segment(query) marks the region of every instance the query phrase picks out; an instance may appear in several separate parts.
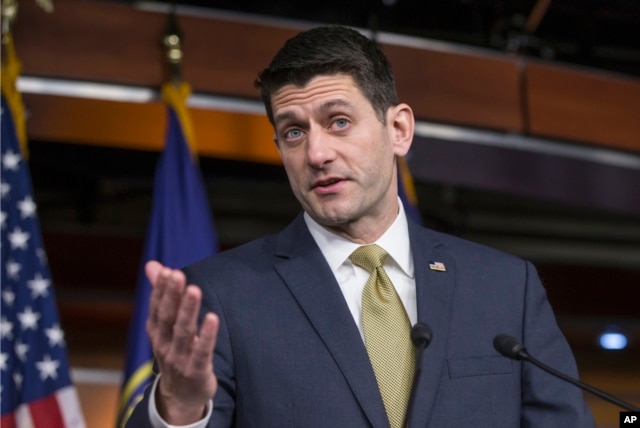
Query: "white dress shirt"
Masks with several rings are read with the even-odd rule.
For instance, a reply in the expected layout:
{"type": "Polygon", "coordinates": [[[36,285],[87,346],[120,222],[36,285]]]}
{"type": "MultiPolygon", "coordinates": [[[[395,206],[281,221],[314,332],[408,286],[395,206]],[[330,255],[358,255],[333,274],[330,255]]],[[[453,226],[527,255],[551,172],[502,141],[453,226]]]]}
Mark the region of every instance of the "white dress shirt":
{"type": "MultiPolygon", "coordinates": [[[[328,263],[341,289],[356,324],[364,340],[361,318],[362,293],[370,274],[363,268],[352,263],[349,258],[350,254],[361,245],[350,241],[331,232],[321,226],[305,213],[304,219],[310,232],[328,263]]],[[[411,253],[407,219],[401,202],[399,201],[400,210],[396,219],[383,235],[374,243],[384,249],[389,255],[384,265],[384,269],[392,282],[406,310],[411,326],[417,322],[417,310],[415,280],[413,259],[411,253]]]]}
{"type": "MultiPolygon", "coordinates": [[[[352,242],[329,231],[316,222],[305,212],[304,220],[312,236],[319,247],[339,285],[363,340],[364,336],[361,319],[362,293],[370,274],[363,268],[352,263],[349,258],[350,254],[361,245],[352,242]]],[[[392,282],[405,308],[411,325],[415,324],[417,320],[417,310],[414,268],[410,245],[407,218],[401,202],[398,198],[399,210],[397,218],[382,236],[374,243],[383,248],[389,255],[384,265],[384,269],[392,282]]],[[[158,414],[155,402],[155,390],[158,383],[159,375],[152,387],[149,402],[149,411],[151,424],[155,428],[205,428],[212,412],[213,402],[209,401],[207,414],[201,421],[185,426],[176,426],[167,424],[158,414]]]]}

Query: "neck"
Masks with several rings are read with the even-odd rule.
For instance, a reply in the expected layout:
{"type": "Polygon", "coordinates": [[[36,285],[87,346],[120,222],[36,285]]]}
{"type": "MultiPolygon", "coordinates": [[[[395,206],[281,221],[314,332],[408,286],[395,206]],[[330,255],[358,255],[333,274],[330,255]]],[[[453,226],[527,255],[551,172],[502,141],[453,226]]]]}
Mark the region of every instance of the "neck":
{"type": "Polygon", "coordinates": [[[324,228],[352,242],[363,245],[374,243],[386,232],[396,219],[399,213],[399,207],[397,197],[391,205],[391,209],[386,210],[382,215],[362,217],[352,222],[336,225],[320,225],[324,228]]]}

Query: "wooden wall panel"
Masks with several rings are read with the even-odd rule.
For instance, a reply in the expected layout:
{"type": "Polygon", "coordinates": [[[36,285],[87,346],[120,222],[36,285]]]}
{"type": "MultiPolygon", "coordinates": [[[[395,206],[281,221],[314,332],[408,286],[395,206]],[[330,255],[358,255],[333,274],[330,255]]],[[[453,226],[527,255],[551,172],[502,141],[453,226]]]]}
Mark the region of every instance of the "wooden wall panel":
{"type": "Polygon", "coordinates": [[[518,132],[524,131],[521,108],[518,68],[516,61],[510,58],[499,58],[495,56],[480,56],[461,53],[446,52],[388,45],[382,47],[393,66],[401,100],[411,105],[417,117],[424,119],[448,123],[518,132]]]}
{"type": "Polygon", "coordinates": [[[531,134],[607,146],[623,150],[640,151],[640,80],[634,80],[617,76],[576,71],[559,67],[534,63],[528,63],[527,68],[527,78],[528,108],[531,134]]]}
{"type": "Polygon", "coordinates": [[[259,99],[259,91],[252,86],[258,74],[268,65],[276,52],[286,40],[298,33],[303,28],[284,28],[245,22],[197,18],[182,17],[180,24],[185,34],[184,51],[185,58],[184,67],[184,78],[191,83],[195,91],[210,92],[259,99]]]}
{"type": "MultiPolygon", "coordinates": [[[[160,41],[166,25],[166,15],[137,9],[129,5],[80,0],[59,0],[52,15],[45,14],[33,3],[27,2],[21,11],[20,22],[15,31],[16,46],[24,65],[24,74],[71,79],[98,81],[158,87],[164,80],[164,52],[160,41]]],[[[452,123],[514,131],[522,131],[522,121],[520,115],[516,65],[512,59],[447,53],[420,48],[389,45],[383,46],[395,69],[400,95],[412,105],[418,118],[452,123]]],[[[192,86],[194,91],[252,98],[259,98],[253,84],[258,72],[267,64],[284,41],[298,32],[301,28],[288,28],[254,22],[182,15],[178,17],[183,36],[184,61],[183,76],[192,86]]]]}
{"type": "Polygon", "coordinates": [[[159,86],[163,80],[162,48],[159,41],[165,25],[165,18],[159,14],[138,11],[128,5],[94,1],[63,0],[55,2],[55,12],[46,15],[34,2],[20,2],[19,18],[14,29],[16,50],[23,63],[23,74],[71,79],[126,83],[159,86]]]}
{"type": "MultiPolygon", "coordinates": [[[[161,42],[167,23],[167,14],[136,9],[130,5],[84,0],[57,0],[54,14],[46,14],[33,2],[21,2],[19,20],[15,27],[16,50],[23,63],[23,74],[29,75],[119,83],[159,87],[165,79],[165,52],[161,42]]],[[[260,97],[253,84],[258,72],[267,65],[276,51],[284,41],[298,32],[300,28],[287,28],[249,22],[232,21],[210,17],[178,16],[178,23],[183,35],[183,78],[191,84],[194,92],[206,92],[256,98],[260,97]]]]}
{"type": "MultiPolygon", "coordinates": [[[[132,103],[31,94],[25,94],[24,99],[29,112],[28,133],[31,139],[45,141],[59,141],[80,144],[95,145],[142,150],[160,151],[163,147],[166,124],[165,108],[161,102],[141,103],[132,103]]],[[[190,111],[199,153],[205,156],[277,164],[281,162],[273,139],[273,129],[265,115],[245,114],[192,108],[190,111]]]]}

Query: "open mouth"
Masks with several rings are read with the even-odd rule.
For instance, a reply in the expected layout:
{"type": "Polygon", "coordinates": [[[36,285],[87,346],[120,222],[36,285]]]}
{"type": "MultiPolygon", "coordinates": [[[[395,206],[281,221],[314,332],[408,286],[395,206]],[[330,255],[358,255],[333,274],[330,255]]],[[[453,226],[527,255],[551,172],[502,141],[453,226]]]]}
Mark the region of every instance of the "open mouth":
{"type": "Polygon", "coordinates": [[[335,178],[319,181],[315,183],[314,188],[319,187],[330,187],[335,184],[342,181],[341,179],[335,178]]]}
{"type": "Polygon", "coordinates": [[[313,186],[313,190],[319,193],[323,193],[324,194],[333,192],[337,190],[347,181],[341,178],[326,178],[328,179],[320,180],[316,181],[313,186]]]}

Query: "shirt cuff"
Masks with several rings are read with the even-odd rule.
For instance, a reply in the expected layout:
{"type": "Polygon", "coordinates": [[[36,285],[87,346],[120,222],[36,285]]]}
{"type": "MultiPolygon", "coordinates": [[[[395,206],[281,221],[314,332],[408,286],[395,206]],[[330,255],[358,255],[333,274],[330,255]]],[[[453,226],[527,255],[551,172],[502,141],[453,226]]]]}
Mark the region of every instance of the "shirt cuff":
{"type": "Polygon", "coordinates": [[[178,426],[169,424],[165,421],[162,418],[158,413],[155,398],[155,392],[160,376],[159,374],[154,381],[150,392],[148,409],[150,422],[153,428],[206,428],[208,422],[212,414],[213,404],[211,399],[207,405],[207,412],[204,418],[192,424],[178,426]]]}

